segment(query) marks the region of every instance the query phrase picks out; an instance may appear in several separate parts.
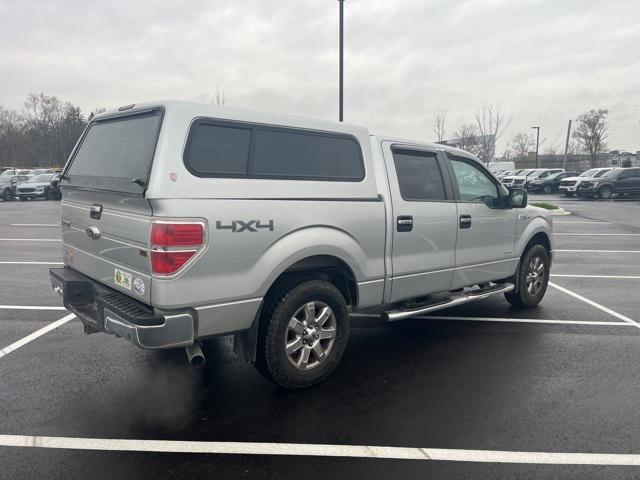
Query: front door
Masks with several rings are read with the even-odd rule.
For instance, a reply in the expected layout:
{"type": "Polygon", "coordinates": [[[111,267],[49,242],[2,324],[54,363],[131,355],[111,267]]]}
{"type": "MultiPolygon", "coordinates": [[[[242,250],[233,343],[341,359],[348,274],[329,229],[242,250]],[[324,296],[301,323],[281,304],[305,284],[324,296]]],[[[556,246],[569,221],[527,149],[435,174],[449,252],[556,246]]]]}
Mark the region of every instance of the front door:
{"type": "Polygon", "coordinates": [[[456,191],[458,214],[458,229],[456,255],[456,268],[454,273],[452,289],[508,277],[514,273],[518,262],[514,255],[514,251],[517,222],[515,209],[506,209],[502,207],[503,192],[495,179],[479,162],[464,157],[447,154],[454,179],[453,186],[456,191]]]}
{"type": "Polygon", "coordinates": [[[385,143],[383,147],[386,167],[390,184],[393,216],[392,251],[392,273],[391,302],[423,296],[431,293],[450,290],[455,262],[455,249],[457,230],[457,210],[451,183],[443,154],[434,150],[385,143]]]}

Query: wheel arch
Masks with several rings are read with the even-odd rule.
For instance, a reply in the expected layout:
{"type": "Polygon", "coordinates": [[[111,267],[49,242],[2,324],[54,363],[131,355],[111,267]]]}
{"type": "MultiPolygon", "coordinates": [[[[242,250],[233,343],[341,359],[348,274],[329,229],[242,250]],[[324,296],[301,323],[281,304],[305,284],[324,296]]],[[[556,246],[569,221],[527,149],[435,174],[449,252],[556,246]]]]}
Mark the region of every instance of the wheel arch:
{"type": "Polygon", "coordinates": [[[259,293],[263,300],[249,331],[234,335],[234,347],[237,355],[248,361],[255,361],[259,327],[265,300],[285,282],[290,281],[299,283],[306,280],[321,279],[333,284],[340,292],[349,306],[356,307],[360,298],[358,282],[376,274],[375,267],[379,262],[367,254],[355,238],[340,229],[323,226],[315,226],[295,231],[282,238],[268,249],[259,261],[271,263],[270,273],[264,281],[259,293]]]}

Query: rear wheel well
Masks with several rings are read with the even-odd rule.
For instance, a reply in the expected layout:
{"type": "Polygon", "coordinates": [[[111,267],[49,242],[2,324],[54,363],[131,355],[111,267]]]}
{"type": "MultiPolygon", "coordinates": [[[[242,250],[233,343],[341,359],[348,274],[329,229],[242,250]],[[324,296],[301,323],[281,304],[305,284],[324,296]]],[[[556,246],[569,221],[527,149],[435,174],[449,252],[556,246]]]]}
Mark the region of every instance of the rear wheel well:
{"type": "Polygon", "coordinates": [[[257,313],[251,328],[248,331],[234,335],[234,350],[237,356],[251,362],[255,362],[258,343],[258,338],[263,320],[265,305],[276,296],[292,289],[301,283],[312,280],[324,280],[334,285],[342,295],[347,305],[355,307],[358,301],[357,283],[352,270],[345,262],[338,258],[328,255],[316,255],[301,260],[288,267],[272,284],[265,295],[261,306],[257,313]]]}
{"type": "Polygon", "coordinates": [[[316,255],[300,260],[287,268],[275,281],[270,288],[265,297],[268,297],[271,292],[278,289],[285,283],[289,284],[294,283],[301,283],[309,280],[318,279],[326,281],[334,285],[340,292],[343,296],[347,304],[353,306],[357,305],[358,299],[357,283],[352,270],[344,261],[336,257],[329,255],[316,255]]]}

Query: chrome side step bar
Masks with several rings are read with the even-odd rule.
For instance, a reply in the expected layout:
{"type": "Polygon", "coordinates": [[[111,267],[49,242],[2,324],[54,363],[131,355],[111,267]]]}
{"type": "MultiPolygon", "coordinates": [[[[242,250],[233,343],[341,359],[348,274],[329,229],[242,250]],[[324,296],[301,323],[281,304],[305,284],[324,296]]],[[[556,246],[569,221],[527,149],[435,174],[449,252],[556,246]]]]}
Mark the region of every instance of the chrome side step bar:
{"type": "Polygon", "coordinates": [[[413,309],[396,309],[385,312],[381,315],[388,321],[395,321],[429,313],[435,311],[483,299],[493,295],[510,292],[514,290],[514,285],[509,283],[492,285],[486,288],[474,290],[457,294],[443,300],[438,301],[431,304],[423,305],[417,307],[413,309]]]}

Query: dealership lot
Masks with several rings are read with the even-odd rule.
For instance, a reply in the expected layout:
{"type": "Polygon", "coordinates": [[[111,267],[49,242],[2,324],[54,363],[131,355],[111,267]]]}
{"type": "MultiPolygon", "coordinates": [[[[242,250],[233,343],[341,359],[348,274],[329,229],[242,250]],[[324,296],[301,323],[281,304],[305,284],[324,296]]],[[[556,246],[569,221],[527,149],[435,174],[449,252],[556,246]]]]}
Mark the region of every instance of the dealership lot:
{"type": "Polygon", "coordinates": [[[418,478],[634,478],[640,461],[640,412],[637,407],[640,396],[640,335],[637,291],[640,284],[640,202],[636,200],[597,202],[532,195],[530,200],[551,200],[575,214],[556,218],[556,255],[549,292],[538,309],[515,311],[500,297],[387,326],[359,317],[342,364],[324,384],[304,392],[284,392],[260,377],[253,368],[234,358],[229,341],[215,340],[206,371],[189,368],[183,352],[141,351],[122,340],[100,334],[85,336],[77,319],[70,319],[49,284],[47,269],[61,261],[56,202],[0,203],[0,440],[1,478],[86,477],[97,478],[171,476],[231,478],[332,478],[348,475],[355,478],[418,478]],[[65,317],[59,326],[27,342],[29,336],[65,317]],[[28,448],[35,443],[53,448],[28,448]]]}

